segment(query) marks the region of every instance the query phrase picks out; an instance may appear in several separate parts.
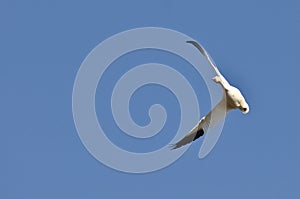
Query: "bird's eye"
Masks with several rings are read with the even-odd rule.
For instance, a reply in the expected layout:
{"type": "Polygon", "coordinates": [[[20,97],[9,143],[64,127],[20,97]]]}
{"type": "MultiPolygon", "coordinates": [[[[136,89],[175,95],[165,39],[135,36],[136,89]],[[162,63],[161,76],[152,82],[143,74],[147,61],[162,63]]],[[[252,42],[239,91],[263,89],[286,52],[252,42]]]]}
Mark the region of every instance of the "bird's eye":
{"type": "Polygon", "coordinates": [[[247,108],[243,108],[243,111],[246,112],[247,110],[247,108]]]}

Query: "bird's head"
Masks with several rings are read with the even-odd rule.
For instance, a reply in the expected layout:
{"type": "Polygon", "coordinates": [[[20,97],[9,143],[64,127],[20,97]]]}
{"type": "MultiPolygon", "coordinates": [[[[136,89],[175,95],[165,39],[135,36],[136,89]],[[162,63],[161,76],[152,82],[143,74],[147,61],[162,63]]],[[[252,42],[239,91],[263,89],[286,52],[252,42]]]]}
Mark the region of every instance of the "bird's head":
{"type": "Polygon", "coordinates": [[[241,101],[239,108],[243,114],[247,114],[249,111],[249,106],[244,99],[243,101],[241,101]]]}
{"type": "Polygon", "coordinates": [[[240,89],[234,88],[236,87],[231,86],[229,90],[226,91],[230,100],[233,103],[230,103],[233,108],[236,109],[240,109],[243,114],[247,114],[249,111],[249,106],[245,99],[239,90],[240,89]]]}

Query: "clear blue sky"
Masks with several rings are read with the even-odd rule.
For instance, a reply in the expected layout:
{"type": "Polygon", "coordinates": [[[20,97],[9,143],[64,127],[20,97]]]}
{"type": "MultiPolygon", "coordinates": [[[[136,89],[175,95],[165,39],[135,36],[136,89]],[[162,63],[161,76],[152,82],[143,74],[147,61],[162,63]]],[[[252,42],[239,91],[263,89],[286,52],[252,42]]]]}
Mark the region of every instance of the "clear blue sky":
{"type": "MultiPolygon", "coordinates": [[[[0,158],[0,198],[168,198],[300,198],[299,182],[300,178],[299,89],[300,4],[299,0],[273,1],[241,1],[237,0],[217,1],[173,1],[169,0],[137,1],[103,1],[13,0],[0,0],[0,87],[1,93],[0,158]],[[72,89],[77,70],[88,53],[99,43],[114,34],[132,28],[145,26],[157,26],[173,29],[184,33],[201,42],[211,55],[223,73],[231,83],[241,88],[251,107],[249,114],[245,116],[236,110],[228,115],[222,136],[213,151],[203,160],[198,159],[198,151],[203,139],[195,142],[182,158],[168,167],[156,172],[145,174],[129,174],[116,171],[101,164],[89,154],[81,142],[76,131],[72,116],[72,89]]],[[[209,100],[199,104],[203,113],[209,109],[206,104],[209,100]]],[[[112,139],[123,144],[116,136],[112,135],[112,139]]],[[[202,98],[208,99],[207,92],[202,98]]],[[[171,134],[163,139],[171,139],[171,134]]],[[[154,88],[158,93],[161,88],[154,88]]],[[[142,145],[137,144],[139,151],[142,145]]]]}

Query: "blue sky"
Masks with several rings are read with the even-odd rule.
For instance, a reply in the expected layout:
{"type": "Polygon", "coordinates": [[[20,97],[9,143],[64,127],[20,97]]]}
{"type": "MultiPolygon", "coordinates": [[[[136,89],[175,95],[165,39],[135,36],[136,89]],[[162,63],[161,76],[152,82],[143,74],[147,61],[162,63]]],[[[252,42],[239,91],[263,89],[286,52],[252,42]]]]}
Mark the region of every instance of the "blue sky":
{"type": "MultiPolygon", "coordinates": [[[[298,78],[299,68],[300,2],[295,0],[279,1],[240,1],[236,0],[220,1],[173,1],[169,0],[144,2],[140,1],[72,1],[44,0],[16,1],[0,0],[0,87],[1,93],[0,158],[0,198],[7,198],[147,198],[299,198],[300,139],[298,123],[300,109],[298,103],[300,99],[298,78]],[[112,35],[128,29],[147,26],[157,26],[177,30],[201,42],[230,82],[241,89],[248,101],[251,109],[247,116],[235,111],[229,114],[222,134],[214,150],[203,160],[197,158],[202,139],[194,143],[184,156],[168,167],[155,172],[144,174],[131,174],[119,172],[105,166],[92,157],[81,143],[74,124],[72,114],[72,89],[76,74],[83,60],[96,45],[112,35]]],[[[200,105],[203,115],[208,109],[209,97],[200,80],[196,79],[204,92],[200,105]]],[[[149,97],[142,92],[136,94],[136,101],[149,97]]],[[[136,58],[142,62],[151,58],[156,59],[157,52],[152,52],[150,58],[136,58]]],[[[147,88],[151,92],[163,92],[160,87],[147,88]]],[[[117,136],[112,135],[112,140],[122,143],[117,136]]],[[[161,99],[163,104],[172,95],[166,94],[166,99],[161,99]]],[[[169,56],[165,56],[163,61],[171,63],[169,56]]],[[[137,150],[144,150],[136,141],[137,150]]],[[[176,100],[170,99],[175,105],[170,110],[176,107],[176,100]]],[[[169,134],[162,139],[171,139],[169,134]]],[[[130,63],[130,56],[125,62],[130,63]]],[[[137,107],[145,105],[141,102],[137,107]]]]}

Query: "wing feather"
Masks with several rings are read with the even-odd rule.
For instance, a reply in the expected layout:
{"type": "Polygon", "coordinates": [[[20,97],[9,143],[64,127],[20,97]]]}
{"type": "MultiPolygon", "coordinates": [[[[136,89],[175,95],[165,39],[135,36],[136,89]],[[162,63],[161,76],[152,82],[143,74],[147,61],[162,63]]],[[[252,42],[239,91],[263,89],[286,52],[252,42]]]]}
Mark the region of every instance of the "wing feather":
{"type": "Polygon", "coordinates": [[[225,117],[227,112],[226,99],[224,96],[221,101],[205,116],[199,121],[196,125],[185,137],[175,144],[171,146],[172,149],[176,149],[181,147],[195,140],[204,135],[209,129],[213,127],[221,120],[225,117]]]}
{"type": "Polygon", "coordinates": [[[214,63],[209,55],[203,47],[195,41],[185,41],[188,43],[193,45],[200,51],[203,56],[205,56],[208,61],[213,68],[218,77],[220,77],[221,83],[225,89],[229,89],[230,85],[228,82],[220,72],[217,67],[215,63],[214,63]]]}

